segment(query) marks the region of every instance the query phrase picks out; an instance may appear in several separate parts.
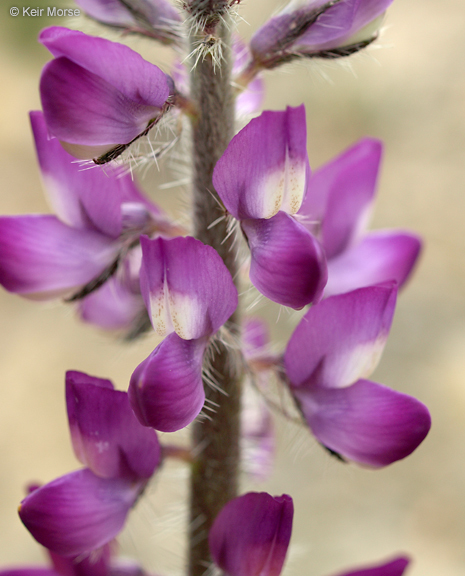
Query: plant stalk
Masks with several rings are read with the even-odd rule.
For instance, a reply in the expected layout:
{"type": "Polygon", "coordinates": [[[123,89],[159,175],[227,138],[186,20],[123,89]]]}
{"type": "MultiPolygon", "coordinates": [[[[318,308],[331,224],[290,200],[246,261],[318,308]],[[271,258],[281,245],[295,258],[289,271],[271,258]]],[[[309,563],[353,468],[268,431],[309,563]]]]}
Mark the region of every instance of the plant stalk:
{"type": "MultiPolygon", "coordinates": [[[[213,412],[205,412],[209,418],[193,423],[192,442],[194,452],[199,451],[192,466],[190,490],[189,576],[202,576],[211,564],[208,543],[208,532],[219,511],[226,503],[237,495],[240,452],[239,448],[241,371],[237,357],[237,352],[218,341],[210,349],[209,373],[221,390],[215,389],[204,380],[207,405],[215,408],[213,412]]],[[[228,232],[226,218],[210,229],[209,225],[223,215],[224,211],[212,183],[213,169],[234,134],[234,97],[231,85],[232,58],[231,54],[230,31],[227,25],[220,23],[213,41],[221,42],[222,58],[219,67],[208,53],[198,61],[191,74],[191,95],[199,115],[192,125],[193,191],[193,217],[195,237],[217,250],[234,279],[237,271],[236,254],[232,237],[225,241],[228,232]]],[[[237,342],[239,324],[237,311],[226,324],[225,328],[237,342]]],[[[204,34],[199,33],[191,38],[191,49],[206,39],[204,34]]]]}

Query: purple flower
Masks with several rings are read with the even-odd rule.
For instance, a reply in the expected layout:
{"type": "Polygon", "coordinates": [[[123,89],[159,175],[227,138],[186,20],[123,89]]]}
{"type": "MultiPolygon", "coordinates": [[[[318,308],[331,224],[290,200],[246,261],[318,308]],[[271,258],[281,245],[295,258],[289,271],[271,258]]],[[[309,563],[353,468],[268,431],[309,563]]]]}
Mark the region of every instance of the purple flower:
{"type": "Polygon", "coordinates": [[[203,405],[205,398],[202,381],[202,370],[203,356],[209,339],[228,319],[236,309],[238,301],[237,291],[228,270],[215,250],[190,237],[167,240],[160,238],[152,240],[142,236],[141,292],[154,329],[161,336],[167,336],[162,342],[136,369],[131,378],[129,393],[132,406],[141,423],[166,432],[174,431],[186,426],[197,416],[203,405]]]}
{"type": "Polygon", "coordinates": [[[215,520],[209,534],[209,545],[211,554],[215,564],[229,576],[279,576],[284,563],[292,531],[293,509],[292,499],[287,495],[273,497],[266,493],[248,493],[232,500],[225,505],[215,520]]]}
{"type": "Polygon", "coordinates": [[[172,226],[161,210],[143,196],[129,175],[109,176],[99,169],[81,170],[70,155],[62,149],[57,139],[49,139],[41,112],[31,112],[31,120],[39,163],[48,198],[57,215],[32,215],[0,217],[0,283],[8,290],[28,298],[43,300],[76,295],[84,296],[96,289],[117,271],[111,283],[106,290],[106,310],[96,312],[91,300],[80,311],[89,320],[101,326],[113,328],[126,327],[143,308],[138,282],[138,269],[140,265],[134,247],[141,233],[171,233],[172,226]]]}
{"type": "Polygon", "coordinates": [[[88,554],[75,557],[64,557],[50,551],[47,552],[52,565],[49,568],[36,566],[15,568],[8,569],[0,571],[0,576],[144,576],[144,571],[140,566],[133,562],[119,559],[114,557],[115,545],[108,544],[103,547],[88,554]]]}
{"type": "Polygon", "coordinates": [[[51,551],[65,557],[76,556],[97,549],[111,541],[123,527],[128,513],[144,489],[148,481],[160,464],[160,446],[155,432],[140,425],[131,410],[127,393],[114,390],[110,381],[93,377],[77,372],[68,372],[66,378],[66,399],[72,442],[77,457],[87,468],[70,473],[34,490],[22,501],[19,512],[20,518],[36,540],[51,551]]]}
{"type": "Polygon", "coordinates": [[[109,161],[128,147],[131,142],[147,132],[160,118],[169,105],[168,100],[173,82],[156,66],[144,60],[140,55],[124,45],[60,27],[51,27],[43,30],[38,38],[56,59],[46,65],[43,70],[40,85],[41,98],[46,122],[51,133],[58,138],[65,149],[76,158],[100,158],[99,163],[109,161]]]}
{"type": "Polygon", "coordinates": [[[421,241],[416,235],[400,230],[384,230],[366,233],[365,228],[375,195],[382,153],[382,144],[376,139],[364,138],[311,175],[308,185],[307,193],[297,216],[303,225],[320,240],[328,260],[328,282],[325,288],[325,296],[351,291],[357,288],[394,280],[401,286],[407,281],[418,258],[421,247],[421,241]]]}
{"type": "Polygon", "coordinates": [[[298,212],[305,195],[310,171],[306,149],[305,110],[302,106],[297,108],[288,108],[283,112],[265,112],[259,117],[253,120],[233,138],[214,170],[213,183],[228,212],[239,221],[249,246],[251,255],[250,280],[261,293],[275,302],[298,309],[319,299],[326,282],[326,265],[324,255],[319,243],[309,231],[293,217],[298,212]]]}
{"type": "Polygon", "coordinates": [[[374,286],[331,297],[312,307],[300,322],[290,339],[284,357],[284,364],[290,388],[308,425],[318,440],[331,451],[355,462],[373,467],[383,467],[407,456],[425,439],[430,427],[430,416],[426,407],[414,398],[367,380],[379,361],[390,327],[395,307],[396,289],[393,284],[374,286]]]}
{"type": "Polygon", "coordinates": [[[267,327],[263,320],[256,318],[246,318],[243,328],[243,352],[248,368],[249,375],[246,379],[246,385],[243,390],[241,420],[241,446],[243,466],[248,475],[257,481],[265,481],[270,475],[272,470],[276,445],[274,428],[271,413],[263,397],[269,390],[269,378],[271,374],[271,368],[278,364],[280,360],[278,356],[272,353],[269,348],[269,337],[267,327]]]}
{"type": "Polygon", "coordinates": [[[76,4],[80,6],[87,14],[96,20],[108,25],[123,29],[127,32],[134,32],[149,36],[165,43],[171,43],[176,40],[175,25],[180,22],[179,12],[166,0],[137,0],[137,2],[121,2],[117,0],[76,0],[76,4]]]}
{"type": "Polygon", "coordinates": [[[300,0],[289,3],[287,7],[271,19],[255,33],[251,40],[251,47],[256,67],[271,68],[299,57],[314,57],[333,58],[350,54],[362,48],[376,39],[383,14],[393,0],[339,0],[335,2],[320,0],[300,0]]]}

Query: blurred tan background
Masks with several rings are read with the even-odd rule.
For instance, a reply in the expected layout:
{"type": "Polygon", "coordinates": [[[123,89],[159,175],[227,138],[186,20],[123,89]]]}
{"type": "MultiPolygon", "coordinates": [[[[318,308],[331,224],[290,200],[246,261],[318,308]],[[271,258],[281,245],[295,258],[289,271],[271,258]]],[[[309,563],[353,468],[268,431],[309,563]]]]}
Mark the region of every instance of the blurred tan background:
{"type": "MultiPolygon", "coordinates": [[[[267,76],[267,107],[276,109],[305,102],[307,109],[310,163],[315,168],[365,134],[385,140],[386,152],[373,227],[403,227],[413,229],[425,238],[425,250],[417,273],[400,299],[391,336],[375,380],[418,397],[430,407],[434,427],[423,445],[408,459],[376,473],[341,464],[328,457],[303,430],[289,428],[280,423],[279,457],[274,475],[264,488],[273,493],[287,492],[294,497],[296,510],[292,548],[285,572],[287,576],[329,576],[347,568],[381,560],[403,550],[415,559],[408,576],[460,576],[465,574],[465,240],[463,221],[465,214],[465,33],[465,6],[461,0],[396,0],[388,13],[381,41],[367,52],[341,64],[309,62],[267,76]]],[[[71,308],[59,304],[37,305],[2,291],[0,300],[0,565],[44,563],[43,552],[22,526],[15,511],[28,481],[47,481],[78,467],[69,443],[63,395],[64,372],[71,368],[113,379],[119,388],[126,388],[132,370],[155,346],[150,337],[138,346],[125,346],[77,321],[71,308]]],[[[24,0],[12,0],[0,6],[0,213],[10,214],[48,211],[41,189],[26,112],[39,107],[38,82],[41,68],[48,59],[47,51],[34,43],[38,29],[53,24],[67,25],[65,19],[10,17],[9,6],[29,6],[24,0]]],[[[149,570],[168,576],[182,574],[184,470],[172,464],[154,481],[149,498],[140,503],[121,539],[124,552],[141,559],[149,570]]],[[[243,0],[239,29],[246,38],[280,4],[274,0],[243,0]]],[[[283,343],[297,318],[283,314],[276,325],[277,308],[261,309],[270,316],[275,336],[283,343]]],[[[156,63],[167,67],[169,52],[143,42],[131,41],[156,63]]],[[[160,192],[155,199],[167,207],[176,206],[172,194],[160,192]]],[[[62,6],[58,0],[32,2],[33,6],[62,6]]],[[[150,174],[144,184],[150,188],[158,175],[150,174]]],[[[262,489],[246,480],[243,488],[262,489]]]]}

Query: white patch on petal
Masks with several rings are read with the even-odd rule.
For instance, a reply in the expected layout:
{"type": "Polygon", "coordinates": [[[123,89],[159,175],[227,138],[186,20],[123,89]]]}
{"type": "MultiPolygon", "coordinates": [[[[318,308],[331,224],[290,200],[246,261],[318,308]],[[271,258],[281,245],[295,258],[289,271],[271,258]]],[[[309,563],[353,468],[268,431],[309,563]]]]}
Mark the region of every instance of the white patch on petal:
{"type": "Polygon", "coordinates": [[[71,155],[80,160],[90,160],[98,157],[108,152],[113,148],[119,144],[88,145],[75,144],[63,141],[60,141],[61,146],[71,155]]]}
{"type": "Polygon", "coordinates": [[[179,337],[186,340],[190,340],[196,337],[199,330],[199,323],[203,323],[203,316],[201,307],[197,299],[192,295],[183,294],[173,291],[169,291],[169,307],[172,325],[174,330],[179,337]]]}
{"type": "Polygon", "coordinates": [[[263,205],[261,211],[261,217],[265,219],[269,219],[276,215],[280,210],[292,215],[296,214],[300,208],[303,200],[306,188],[306,162],[298,158],[290,159],[288,148],[286,152],[284,165],[278,167],[278,169],[265,177],[259,185],[259,189],[263,188],[262,196],[263,198],[263,205]]]}
{"type": "Polygon", "coordinates": [[[345,40],[339,47],[348,46],[354,44],[360,43],[371,39],[378,33],[381,26],[384,18],[385,12],[384,12],[366,25],[349,38],[345,40]]]}
{"type": "Polygon", "coordinates": [[[101,454],[104,452],[109,450],[109,442],[105,441],[99,441],[101,442],[97,442],[95,445],[99,454],[101,454]]]}
{"type": "Polygon", "coordinates": [[[349,386],[360,379],[367,379],[373,372],[379,363],[387,338],[388,334],[386,333],[381,335],[374,341],[366,343],[360,344],[348,352],[346,356],[340,359],[331,374],[328,375],[328,381],[324,383],[329,387],[340,388],[349,386]]]}
{"type": "Polygon", "coordinates": [[[159,336],[164,337],[175,330],[171,321],[171,316],[169,310],[168,296],[169,292],[166,280],[166,274],[162,289],[157,293],[151,293],[150,298],[150,311],[153,327],[155,331],[159,336]]]}
{"type": "Polygon", "coordinates": [[[264,177],[258,186],[259,190],[258,194],[262,195],[263,201],[260,217],[265,219],[269,219],[276,215],[281,209],[285,191],[285,171],[281,166],[279,169],[264,177]]]}
{"type": "Polygon", "coordinates": [[[198,322],[203,322],[201,311],[201,307],[197,299],[193,295],[183,294],[169,289],[165,275],[165,279],[163,288],[157,295],[151,294],[150,300],[152,324],[156,332],[159,336],[164,337],[173,332],[183,339],[188,340],[195,338],[199,330],[198,322]]]}
{"type": "Polygon", "coordinates": [[[85,224],[82,216],[82,212],[79,205],[79,199],[72,197],[68,190],[63,190],[63,185],[49,173],[43,173],[42,178],[46,196],[53,210],[58,216],[62,222],[72,227],[79,228],[85,228],[85,224]]]}
{"type": "Polygon", "coordinates": [[[293,215],[297,213],[301,206],[306,188],[306,163],[301,159],[296,158],[292,159],[289,156],[289,152],[287,148],[286,152],[285,169],[285,190],[281,210],[291,215],[293,215]]]}

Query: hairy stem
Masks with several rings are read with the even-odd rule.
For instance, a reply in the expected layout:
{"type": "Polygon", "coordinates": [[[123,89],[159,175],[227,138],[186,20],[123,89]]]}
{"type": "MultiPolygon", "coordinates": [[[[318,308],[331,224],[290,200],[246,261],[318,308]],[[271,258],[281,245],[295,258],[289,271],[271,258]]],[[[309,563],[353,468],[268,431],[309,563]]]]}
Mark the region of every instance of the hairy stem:
{"type": "MultiPolygon", "coordinates": [[[[234,350],[217,341],[215,348],[210,349],[209,373],[222,391],[215,390],[204,380],[207,402],[206,406],[214,407],[214,412],[207,412],[211,417],[193,425],[193,448],[199,452],[192,467],[190,502],[189,576],[201,576],[210,564],[208,545],[208,532],[216,516],[225,503],[236,496],[239,470],[240,396],[241,374],[234,350]]],[[[228,233],[225,218],[209,230],[208,226],[222,215],[223,211],[212,183],[213,168],[233,136],[234,114],[234,99],[231,87],[231,60],[229,31],[226,23],[220,23],[216,30],[215,38],[208,37],[209,47],[203,44],[205,39],[201,32],[191,37],[191,49],[200,46],[204,52],[191,73],[191,94],[199,114],[193,125],[193,197],[194,233],[197,238],[215,248],[222,258],[234,278],[236,274],[236,255],[231,238],[223,242],[228,233]],[[218,46],[223,54],[219,63],[216,59],[218,46]]],[[[237,336],[238,317],[236,312],[226,325],[226,330],[237,336]]]]}

